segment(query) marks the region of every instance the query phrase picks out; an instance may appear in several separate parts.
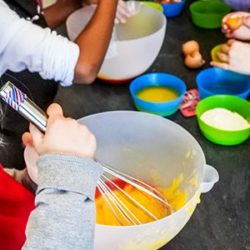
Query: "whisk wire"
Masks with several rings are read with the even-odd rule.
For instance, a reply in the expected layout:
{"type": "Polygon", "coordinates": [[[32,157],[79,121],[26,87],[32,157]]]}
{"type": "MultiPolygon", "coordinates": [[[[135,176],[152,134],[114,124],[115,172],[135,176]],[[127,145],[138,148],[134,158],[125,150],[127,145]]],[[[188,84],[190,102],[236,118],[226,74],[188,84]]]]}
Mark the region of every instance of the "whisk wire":
{"type": "Polygon", "coordinates": [[[171,213],[172,211],[172,207],[167,201],[165,198],[163,198],[159,191],[146,183],[138,179],[124,173],[118,170],[106,165],[105,166],[102,164],[104,172],[108,173],[121,180],[140,190],[153,197],[164,204],[169,210],[171,213]]]}
{"type": "MultiPolygon", "coordinates": [[[[158,218],[144,206],[128,193],[125,191],[115,183],[111,180],[105,176],[102,176],[106,178],[106,182],[108,182],[112,184],[124,197],[130,201],[131,201],[132,204],[140,209],[146,214],[150,217],[155,220],[159,219],[158,218]]],[[[137,217],[132,213],[135,218],[137,217]]],[[[127,207],[126,204],[125,206],[127,207]]],[[[128,208],[127,209],[130,211],[128,208]]],[[[119,200],[119,197],[118,198],[119,200]]]]}
{"type": "Polygon", "coordinates": [[[128,223],[133,225],[140,224],[142,223],[125,204],[109,187],[107,184],[100,179],[98,182],[98,186],[100,191],[103,196],[103,197],[107,203],[107,204],[112,211],[113,214],[121,225],[125,224],[120,220],[116,210],[120,211],[119,212],[128,223]],[[114,209],[114,207],[115,206],[116,209],[114,209]],[[100,189],[101,187],[102,191],[100,189]],[[111,204],[114,204],[114,206],[113,205],[111,204]]]}

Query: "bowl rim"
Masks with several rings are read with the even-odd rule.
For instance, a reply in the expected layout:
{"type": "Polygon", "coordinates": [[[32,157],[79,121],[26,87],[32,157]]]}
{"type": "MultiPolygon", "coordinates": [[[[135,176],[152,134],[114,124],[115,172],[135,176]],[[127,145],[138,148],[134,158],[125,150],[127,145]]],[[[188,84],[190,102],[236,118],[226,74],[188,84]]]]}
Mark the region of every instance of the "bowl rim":
{"type": "MultiPolygon", "coordinates": [[[[202,82],[198,79],[204,74],[211,71],[211,74],[217,71],[219,71],[223,73],[228,73],[244,77],[248,78],[249,76],[249,80],[247,84],[246,83],[247,87],[245,90],[238,93],[232,94],[232,95],[240,97],[238,96],[241,95],[249,95],[250,93],[250,76],[243,74],[237,73],[233,71],[227,70],[222,69],[218,67],[211,67],[204,69],[199,72],[195,77],[196,85],[197,86],[199,90],[203,90],[209,93],[209,95],[213,96],[214,95],[224,95],[222,94],[217,94],[212,91],[211,90],[204,87],[203,82],[202,82]]],[[[230,95],[228,94],[223,94],[226,95],[230,95]]]]}
{"type": "Polygon", "coordinates": [[[189,7],[190,12],[195,14],[206,15],[220,15],[228,13],[231,11],[231,7],[227,3],[215,0],[216,1],[211,1],[200,0],[193,2],[189,7]],[[201,12],[196,10],[195,8],[198,6],[202,6],[202,5],[206,6],[210,6],[209,7],[214,5],[220,6],[218,5],[223,6],[225,7],[223,11],[217,12],[201,12]]]}
{"type": "Polygon", "coordinates": [[[162,4],[159,3],[155,1],[145,1],[147,0],[141,2],[145,3],[144,4],[153,8],[154,8],[162,13],[163,13],[164,8],[163,8],[162,4]]]}
{"type": "MultiPolygon", "coordinates": [[[[243,103],[243,105],[249,106],[249,111],[250,109],[250,102],[244,99],[237,96],[231,95],[215,95],[207,97],[200,101],[196,107],[196,115],[198,122],[199,124],[199,122],[205,125],[211,129],[215,131],[227,134],[236,134],[240,132],[245,132],[250,131],[250,127],[245,129],[235,130],[225,130],[218,128],[215,127],[208,124],[202,120],[201,121],[201,116],[202,114],[210,109],[208,109],[202,112],[198,110],[205,104],[203,103],[205,103],[212,100],[225,99],[225,98],[231,100],[229,99],[233,100],[233,99],[239,102],[243,103]]],[[[232,110],[228,108],[224,108],[231,111],[233,111],[232,110]]],[[[240,114],[244,119],[246,119],[245,117],[240,114]]],[[[212,109],[214,108],[210,108],[212,109]]],[[[249,124],[249,121],[248,122],[249,124]]]]}
{"type": "MultiPolygon", "coordinates": [[[[144,5],[148,8],[152,9],[160,18],[161,16],[161,25],[158,29],[146,36],[125,40],[113,40],[112,42],[116,43],[133,42],[142,39],[149,38],[157,33],[161,32],[161,30],[166,30],[167,22],[167,18],[166,20],[164,13],[163,15],[163,11],[156,10],[156,9],[144,3],[144,1],[141,1],[140,4],[144,5]]],[[[69,36],[69,33],[71,33],[71,35],[72,37],[77,35],[75,31],[73,31],[69,32],[69,22],[70,24],[71,19],[75,19],[73,18],[78,12],[82,12],[87,11],[86,8],[92,8],[93,10],[92,16],[93,15],[94,15],[96,7],[97,6],[91,5],[84,7],[76,10],[69,15],[66,20],[65,23],[67,35],[69,36]]],[[[84,28],[86,28],[87,25],[90,21],[92,17],[90,17],[90,19],[87,23],[84,28]]],[[[116,25],[115,23],[114,28],[115,30],[116,25]]],[[[132,0],[136,2],[138,1],[132,0]]],[[[164,35],[165,37],[165,34],[164,35]]]]}
{"type": "Polygon", "coordinates": [[[181,0],[180,2],[172,3],[159,3],[163,6],[169,6],[180,5],[186,2],[186,0],[181,0]]]}

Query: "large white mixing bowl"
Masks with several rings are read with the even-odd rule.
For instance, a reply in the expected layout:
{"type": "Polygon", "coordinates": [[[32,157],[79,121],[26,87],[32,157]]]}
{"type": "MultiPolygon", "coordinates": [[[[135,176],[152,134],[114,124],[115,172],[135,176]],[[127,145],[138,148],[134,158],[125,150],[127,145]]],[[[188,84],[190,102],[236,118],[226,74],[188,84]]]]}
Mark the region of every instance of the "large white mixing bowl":
{"type": "Polygon", "coordinates": [[[184,129],[175,123],[155,115],[133,111],[113,111],[92,115],[79,120],[87,125],[96,136],[97,140],[97,152],[96,157],[99,161],[114,167],[140,179],[157,186],[168,187],[174,179],[182,175],[183,179],[180,189],[188,192],[188,200],[184,207],[167,217],[151,223],[137,226],[112,226],[96,225],[95,242],[95,250],[104,250],[108,249],[117,250],[154,250],[159,248],[168,242],[182,229],[189,219],[194,211],[199,200],[201,193],[208,192],[218,180],[218,173],[213,167],[206,165],[205,158],[202,149],[194,138],[184,129]]]}
{"type": "MultiPolygon", "coordinates": [[[[135,8],[140,10],[134,15],[124,24],[115,25],[112,38],[105,58],[99,73],[98,77],[102,79],[114,82],[121,82],[135,77],[146,71],[152,64],[156,58],[161,48],[165,36],[166,28],[166,18],[161,12],[143,3],[144,2],[133,1],[135,8]]],[[[75,40],[75,39],[87,24],[95,11],[95,6],[89,6],[78,10],[69,16],[66,22],[66,26],[68,35],[71,40],[75,40]]]]}

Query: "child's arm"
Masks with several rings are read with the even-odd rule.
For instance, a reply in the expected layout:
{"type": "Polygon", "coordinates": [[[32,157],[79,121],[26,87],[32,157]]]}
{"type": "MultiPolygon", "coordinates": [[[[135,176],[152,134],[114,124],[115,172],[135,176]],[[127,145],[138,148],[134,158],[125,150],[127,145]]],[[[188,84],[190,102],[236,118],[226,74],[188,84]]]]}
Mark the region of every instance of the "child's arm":
{"type": "Polygon", "coordinates": [[[94,135],[89,131],[87,127],[72,119],[64,117],[60,107],[54,104],[49,107],[48,112],[48,119],[46,133],[42,134],[37,128],[32,125],[30,127],[30,133],[25,134],[26,140],[30,136],[30,144],[40,156],[37,162],[38,170],[37,180],[38,186],[36,197],[36,207],[30,216],[26,230],[27,239],[23,249],[47,249],[45,248],[62,250],[71,249],[78,250],[82,249],[86,250],[93,249],[94,232],[95,222],[95,209],[94,200],[96,184],[102,172],[102,167],[97,163],[93,159],[96,147],[96,143],[94,135]]]}
{"type": "Polygon", "coordinates": [[[69,15],[76,10],[80,8],[81,8],[82,2],[81,0],[58,0],[56,3],[48,7],[43,10],[46,22],[50,28],[55,28],[60,25],[64,23],[69,15]]]}
{"type": "Polygon", "coordinates": [[[30,22],[19,17],[15,12],[11,10],[0,0],[0,32],[1,36],[0,45],[0,75],[9,70],[17,72],[27,69],[32,72],[38,72],[43,79],[53,79],[60,82],[64,86],[70,85],[74,82],[90,84],[95,78],[100,68],[107,50],[111,36],[113,27],[118,0],[100,0],[95,13],[89,24],[81,33],[76,40],[75,43],[71,42],[66,38],[58,35],[49,29],[44,29],[30,22]]]}
{"type": "Polygon", "coordinates": [[[42,156],[38,162],[38,187],[36,199],[36,208],[30,216],[26,230],[27,241],[22,249],[33,249],[42,250],[49,246],[50,249],[56,249],[65,250],[72,249],[76,250],[81,249],[88,250],[93,249],[95,218],[95,212],[94,197],[96,184],[101,172],[100,166],[92,160],[87,160],[79,157],[52,154],[42,156]]]}

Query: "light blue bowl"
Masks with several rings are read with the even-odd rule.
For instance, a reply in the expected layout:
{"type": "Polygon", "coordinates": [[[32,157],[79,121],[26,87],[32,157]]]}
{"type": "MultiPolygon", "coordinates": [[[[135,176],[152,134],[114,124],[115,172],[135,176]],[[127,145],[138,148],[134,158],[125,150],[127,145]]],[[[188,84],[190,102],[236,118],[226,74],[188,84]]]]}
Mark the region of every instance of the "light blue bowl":
{"type": "Polygon", "coordinates": [[[164,10],[163,11],[164,15],[167,17],[174,17],[179,15],[182,11],[184,7],[186,0],[182,0],[182,1],[177,3],[161,4],[162,5],[164,10]]]}
{"type": "Polygon", "coordinates": [[[232,95],[240,97],[246,99],[250,93],[250,76],[236,73],[218,68],[214,67],[215,68],[210,68],[203,70],[198,74],[196,78],[196,82],[200,95],[201,99],[208,97],[208,96],[224,94],[225,95],[232,95]]]}
{"type": "Polygon", "coordinates": [[[134,79],[131,83],[129,87],[130,93],[135,105],[138,110],[155,114],[162,116],[169,116],[177,111],[183,99],[184,95],[186,91],[186,86],[184,82],[179,78],[173,75],[165,73],[148,73],[150,74],[145,74],[134,79]],[[147,101],[137,97],[137,93],[141,90],[147,87],[151,87],[152,86],[162,86],[172,88],[178,92],[178,98],[170,101],[162,102],[155,102],[147,101]]]}

